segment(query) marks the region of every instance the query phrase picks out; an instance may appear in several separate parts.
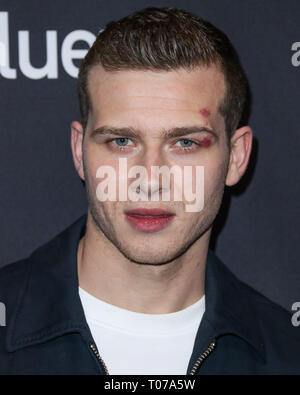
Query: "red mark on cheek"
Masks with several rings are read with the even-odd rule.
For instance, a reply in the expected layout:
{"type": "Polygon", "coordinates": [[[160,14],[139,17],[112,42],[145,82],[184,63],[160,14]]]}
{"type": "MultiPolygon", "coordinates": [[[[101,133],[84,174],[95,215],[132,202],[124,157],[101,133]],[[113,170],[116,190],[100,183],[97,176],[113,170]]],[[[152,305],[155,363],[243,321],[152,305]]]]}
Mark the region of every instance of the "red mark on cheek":
{"type": "Polygon", "coordinates": [[[208,137],[204,137],[201,141],[201,145],[207,148],[208,147],[210,146],[212,142],[211,138],[207,136],[208,137]]]}
{"type": "Polygon", "coordinates": [[[209,110],[205,108],[202,109],[201,110],[200,108],[199,113],[206,118],[210,116],[210,114],[211,114],[209,110]]]}

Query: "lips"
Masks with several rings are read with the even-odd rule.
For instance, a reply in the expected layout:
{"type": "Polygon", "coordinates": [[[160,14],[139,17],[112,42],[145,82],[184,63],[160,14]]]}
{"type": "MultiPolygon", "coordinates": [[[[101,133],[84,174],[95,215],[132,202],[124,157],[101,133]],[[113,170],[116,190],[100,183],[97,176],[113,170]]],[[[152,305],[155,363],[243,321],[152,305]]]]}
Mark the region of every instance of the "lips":
{"type": "Polygon", "coordinates": [[[155,232],[160,230],[164,228],[175,218],[175,214],[171,212],[162,209],[156,208],[140,208],[136,209],[125,211],[125,217],[128,222],[132,226],[136,229],[143,232],[155,232]]]}

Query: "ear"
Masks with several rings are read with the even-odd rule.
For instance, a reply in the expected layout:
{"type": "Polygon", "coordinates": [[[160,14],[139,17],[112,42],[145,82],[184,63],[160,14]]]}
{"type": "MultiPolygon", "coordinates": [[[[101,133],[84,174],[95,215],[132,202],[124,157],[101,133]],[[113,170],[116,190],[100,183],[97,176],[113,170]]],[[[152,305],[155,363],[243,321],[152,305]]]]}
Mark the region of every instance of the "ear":
{"type": "Polygon", "coordinates": [[[227,186],[231,186],[236,184],[240,179],[246,170],[249,161],[252,145],[252,140],[253,134],[251,128],[247,125],[236,130],[231,138],[230,147],[230,158],[229,163],[228,170],[225,182],[227,186]]]}
{"type": "Polygon", "coordinates": [[[83,134],[83,129],[82,124],[76,121],[71,122],[71,145],[73,160],[76,169],[78,174],[82,180],[84,180],[83,163],[82,155],[83,151],[82,152],[83,134]]]}

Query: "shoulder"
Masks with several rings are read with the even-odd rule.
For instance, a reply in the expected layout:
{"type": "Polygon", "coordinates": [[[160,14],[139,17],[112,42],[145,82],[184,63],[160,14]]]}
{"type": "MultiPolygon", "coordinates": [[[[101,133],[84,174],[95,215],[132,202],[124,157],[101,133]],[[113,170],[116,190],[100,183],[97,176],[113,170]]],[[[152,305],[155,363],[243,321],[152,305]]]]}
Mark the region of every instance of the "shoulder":
{"type": "Polygon", "coordinates": [[[243,290],[244,297],[251,305],[250,311],[254,312],[253,316],[248,318],[254,320],[253,324],[258,326],[263,339],[266,361],[275,365],[282,366],[287,366],[287,373],[293,373],[300,372],[300,326],[296,326],[292,317],[293,313],[280,306],[248,285],[238,280],[243,290]]]}
{"type": "Polygon", "coordinates": [[[31,260],[29,256],[29,258],[19,260],[1,267],[0,270],[0,298],[8,293],[15,288],[19,288],[20,280],[25,276],[29,269],[31,260]]]}
{"type": "Polygon", "coordinates": [[[0,302],[4,303],[7,309],[7,317],[13,312],[27,289],[30,293],[34,289],[38,289],[42,297],[48,287],[49,279],[60,278],[66,271],[70,272],[68,264],[76,259],[76,250],[78,241],[85,231],[86,215],[83,215],[70,225],[55,235],[47,242],[34,250],[27,258],[19,260],[4,266],[0,267],[0,302]]]}
{"type": "Polygon", "coordinates": [[[3,303],[6,309],[7,319],[9,320],[11,313],[14,309],[17,301],[20,296],[26,285],[26,279],[28,275],[30,269],[31,257],[24,259],[11,263],[0,268],[0,302],[3,303]]]}
{"type": "Polygon", "coordinates": [[[256,290],[252,287],[244,282],[238,279],[240,285],[243,289],[243,292],[246,298],[248,298],[257,313],[257,316],[267,324],[271,325],[273,327],[275,323],[277,326],[290,328],[292,325],[291,316],[292,318],[292,313],[280,305],[272,301],[267,297],[260,292],[256,290]],[[263,316],[265,319],[263,320],[263,316]]]}

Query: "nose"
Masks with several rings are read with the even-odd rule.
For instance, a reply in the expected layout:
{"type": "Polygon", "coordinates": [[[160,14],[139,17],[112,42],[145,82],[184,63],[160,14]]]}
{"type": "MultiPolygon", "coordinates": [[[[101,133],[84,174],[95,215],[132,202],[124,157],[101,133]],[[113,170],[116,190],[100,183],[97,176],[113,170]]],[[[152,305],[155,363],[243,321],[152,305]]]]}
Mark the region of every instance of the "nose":
{"type": "Polygon", "coordinates": [[[152,147],[145,150],[142,155],[139,159],[135,164],[136,169],[139,175],[138,185],[134,180],[130,183],[129,187],[136,192],[139,196],[140,200],[149,201],[157,201],[161,200],[162,193],[170,190],[170,186],[163,185],[162,178],[159,174],[159,169],[163,168],[169,164],[162,150],[157,147],[152,147]]]}

